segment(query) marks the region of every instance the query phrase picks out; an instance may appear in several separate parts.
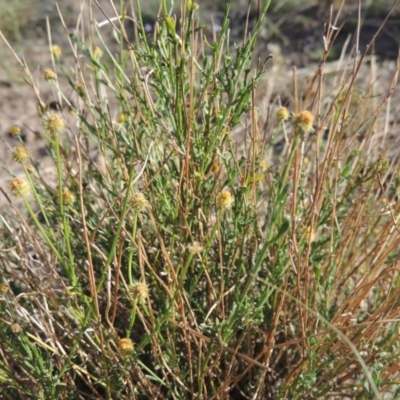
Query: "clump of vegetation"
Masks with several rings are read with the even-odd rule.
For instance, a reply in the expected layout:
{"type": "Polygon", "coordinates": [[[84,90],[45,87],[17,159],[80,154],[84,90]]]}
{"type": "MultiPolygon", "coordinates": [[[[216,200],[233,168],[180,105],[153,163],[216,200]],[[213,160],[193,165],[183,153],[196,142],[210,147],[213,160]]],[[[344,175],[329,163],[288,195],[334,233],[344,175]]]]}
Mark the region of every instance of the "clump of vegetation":
{"type": "Polygon", "coordinates": [[[10,206],[2,214],[2,264],[0,304],[0,379],[4,398],[155,399],[339,398],[382,399],[389,393],[395,400],[399,378],[398,312],[399,273],[398,182],[399,161],[376,145],[387,138],[390,127],[388,101],[394,88],[397,68],[392,83],[377,96],[371,83],[356,80],[365,63],[364,54],[342,59],[343,67],[333,86],[324,75],[324,64],[338,30],[331,25],[325,34],[325,54],[301,97],[294,78],[293,102],[288,108],[256,102],[269,57],[252,64],[252,57],[270,2],[260,4],[257,21],[244,41],[230,47],[229,2],[220,31],[206,39],[196,21],[197,5],[192,0],[182,3],[180,16],[170,15],[164,1],[153,34],[149,36],[142,20],[139,2],[132,17],[136,31],[134,41],[126,34],[123,7],[101,23],[92,23],[88,40],[85,32],[76,31],[69,33],[75,65],[61,65],[64,50],[57,53],[42,79],[68,107],[47,110],[26,64],[20,61],[38,97],[43,129],[54,164],[54,180],[21,144],[9,153],[25,172],[12,180],[9,190],[1,189],[10,206]],[[112,27],[119,49],[111,50],[101,32],[104,26],[112,27]],[[67,78],[74,95],[61,89],[61,77],[67,78]],[[22,209],[14,206],[15,196],[24,203],[22,209]],[[264,113],[269,116],[264,124],[259,121],[264,113]]]}

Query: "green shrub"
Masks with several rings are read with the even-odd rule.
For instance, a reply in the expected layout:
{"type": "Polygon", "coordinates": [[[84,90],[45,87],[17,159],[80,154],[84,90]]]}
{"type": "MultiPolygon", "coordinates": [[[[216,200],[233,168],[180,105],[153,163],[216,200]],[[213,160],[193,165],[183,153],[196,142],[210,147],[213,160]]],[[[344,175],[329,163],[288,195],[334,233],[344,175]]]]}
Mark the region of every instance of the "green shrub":
{"type": "Polygon", "coordinates": [[[203,36],[201,26],[196,25],[196,4],[187,1],[180,24],[163,3],[161,16],[151,37],[145,31],[138,3],[134,16],[136,34],[134,42],[125,34],[123,21],[115,17],[104,22],[115,31],[116,46],[101,34],[104,25],[91,24],[89,39],[80,31],[69,34],[76,65],[61,65],[62,54],[43,76],[67,106],[63,111],[41,109],[44,134],[54,164],[55,180],[20,146],[12,151],[13,160],[23,164],[24,176],[13,178],[8,194],[22,199],[24,207],[18,210],[4,189],[12,211],[2,213],[2,277],[0,312],[0,380],[5,398],[190,399],[255,398],[334,398],[345,392],[355,398],[383,398],[383,393],[392,393],[398,379],[398,284],[398,230],[397,213],[398,161],[383,154],[376,146],[391,109],[386,105],[394,87],[380,88],[379,99],[372,83],[356,79],[365,66],[363,54],[345,65],[333,85],[322,67],[336,30],[327,31],[328,47],[301,100],[296,88],[292,110],[256,101],[268,63],[268,57],[253,64],[252,55],[269,5],[268,1],[261,5],[257,22],[244,42],[231,46],[228,10],[215,39],[203,36]],[[73,91],[61,89],[61,76],[67,79],[73,91]],[[261,124],[263,113],[269,113],[265,124],[261,124]],[[74,119],[66,115],[68,109],[75,114],[74,119]],[[277,155],[278,141],[284,145],[277,155]]]}

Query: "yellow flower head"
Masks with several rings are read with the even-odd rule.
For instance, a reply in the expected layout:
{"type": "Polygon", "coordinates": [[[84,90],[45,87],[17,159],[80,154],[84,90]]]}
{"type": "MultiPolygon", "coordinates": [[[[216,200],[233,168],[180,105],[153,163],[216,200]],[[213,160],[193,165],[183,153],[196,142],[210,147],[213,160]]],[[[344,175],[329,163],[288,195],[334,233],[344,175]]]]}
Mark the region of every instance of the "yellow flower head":
{"type": "Polygon", "coordinates": [[[23,179],[21,178],[15,178],[11,181],[10,186],[10,190],[12,195],[19,198],[24,198],[28,196],[30,192],[30,184],[23,179]]]}
{"type": "Polygon", "coordinates": [[[22,330],[21,326],[17,323],[13,323],[10,327],[11,331],[16,334],[20,332],[22,330]]]}
{"type": "Polygon", "coordinates": [[[23,164],[30,158],[30,155],[27,149],[22,145],[15,147],[12,152],[12,159],[18,163],[23,164]]]}
{"type": "Polygon", "coordinates": [[[133,352],[134,348],[134,345],[132,340],[128,338],[124,338],[119,340],[118,345],[119,352],[124,356],[128,356],[129,355],[133,352]]]}
{"type": "Polygon", "coordinates": [[[53,56],[56,61],[58,61],[61,56],[62,52],[61,48],[57,45],[53,45],[51,49],[53,56]]]}
{"type": "Polygon", "coordinates": [[[4,293],[8,292],[9,288],[10,287],[6,284],[0,284],[0,292],[4,293]]]}
{"type": "Polygon", "coordinates": [[[57,77],[57,75],[54,70],[50,68],[46,68],[43,72],[43,76],[46,81],[55,80],[57,77]]]}
{"type": "Polygon", "coordinates": [[[53,136],[54,136],[58,135],[64,131],[65,127],[65,122],[61,115],[57,113],[52,112],[48,112],[42,117],[43,126],[46,131],[47,132],[53,136]]]}
{"type": "Polygon", "coordinates": [[[313,131],[313,126],[314,118],[313,114],[309,111],[308,110],[304,110],[299,113],[294,115],[293,118],[293,123],[295,127],[299,129],[304,133],[308,133],[313,131]]]}
{"type": "Polygon", "coordinates": [[[280,107],[277,112],[276,114],[277,118],[278,121],[281,122],[288,120],[290,115],[289,110],[285,107],[280,107]]]}
{"type": "Polygon", "coordinates": [[[211,172],[216,175],[218,175],[221,169],[221,167],[219,163],[218,162],[214,162],[211,167],[211,172]]]}
{"type": "Polygon", "coordinates": [[[14,126],[10,128],[10,133],[12,136],[16,136],[20,135],[21,131],[20,127],[18,126],[14,126]]]}
{"type": "Polygon", "coordinates": [[[149,204],[143,193],[139,192],[132,194],[131,198],[129,199],[129,203],[132,209],[135,213],[140,213],[144,211],[149,205],[149,204]]]}
{"type": "Polygon", "coordinates": [[[63,194],[63,203],[67,206],[72,205],[75,201],[76,199],[74,194],[68,189],[64,189],[63,194]]]}
{"type": "Polygon", "coordinates": [[[144,283],[136,281],[131,285],[130,285],[128,289],[129,291],[129,295],[132,300],[133,301],[141,303],[149,296],[149,290],[148,286],[144,283]]]}
{"type": "Polygon", "coordinates": [[[191,243],[193,244],[188,245],[188,251],[192,254],[199,254],[203,252],[204,248],[198,241],[195,241],[191,243]]]}
{"type": "Polygon", "coordinates": [[[103,52],[100,48],[96,46],[93,51],[93,58],[98,59],[99,59],[103,56],[103,52]]]}
{"type": "Polygon", "coordinates": [[[120,113],[122,114],[119,114],[118,118],[118,122],[121,123],[125,123],[127,121],[127,117],[125,113],[120,113]]]}
{"type": "Polygon", "coordinates": [[[218,208],[224,211],[231,208],[234,202],[232,194],[228,191],[224,190],[226,191],[222,191],[217,197],[217,204],[218,208]]]}
{"type": "Polygon", "coordinates": [[[203,176],[199,171],[195,171],[194,174],[195,179],[199,181],[202,181],[203,180],[203,176]]]}

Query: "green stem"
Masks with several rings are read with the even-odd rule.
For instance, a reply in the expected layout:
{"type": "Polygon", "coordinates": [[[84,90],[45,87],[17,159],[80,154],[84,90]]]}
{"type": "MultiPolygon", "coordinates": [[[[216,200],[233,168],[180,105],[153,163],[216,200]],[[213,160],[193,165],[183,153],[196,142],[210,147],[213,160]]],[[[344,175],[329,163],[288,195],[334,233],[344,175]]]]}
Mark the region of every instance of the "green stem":
{"type": "Polygon", "coordinates": [[[69,278],[75,286],[77,279],[75,275],[74,266],[74,255],[72,251],[70,239],[70,226],[68,218],[65,212],[64,206],[63,191],[63,183],[62,172],[61,157],[59,139],[58,135],[54,135],[54,139],[56,154],[56,161],[58,180],[58,194],[59,208],[62,221],[64,237],[68,255],[69,262],[68,271],[69,278]]]}
{"type": "Polygon", "coordinates": [[[132,243],[128,258],[128,277],[129,285],[133,285],[133,278],[132,271],[133,263],[134,247],[136,234],[137,228],[137,224],[138,214],[136,213],[135,212],[134,217],[132,232],[132,243]]]}

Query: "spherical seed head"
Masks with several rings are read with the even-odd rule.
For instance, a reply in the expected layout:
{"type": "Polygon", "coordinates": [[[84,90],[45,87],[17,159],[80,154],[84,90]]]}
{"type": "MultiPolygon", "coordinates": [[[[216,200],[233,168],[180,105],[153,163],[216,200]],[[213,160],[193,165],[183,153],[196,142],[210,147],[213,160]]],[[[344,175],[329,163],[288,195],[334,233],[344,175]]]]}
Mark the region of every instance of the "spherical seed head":
{"type": "Polygon", "coordinates": [[[30,192],[30,186],[28,182],[21,178],[15,178],[11,181],[10,186],[10,190],[12,195],[18,198],[24,198],[28,196],[30,192]]]}
{"type": "Polygon", "coordinates": [[[66,206],[70,206],[71,205],[75,202],[76,198],[74,194],[68,189],[64,189],[63,194],[63,201],[66,206]]]}
{"type": "Polygon", "coordinates": [[[13,126],[12,128],[11,126],[10,133],[12,136],[16,136],[20,135],[21,131],[20,127],[18,126],[13,126]]]}
{"type": "Polygon", "coordinates": [[[118,345],[119,352],[124,356],[128,356],[129,355],[133,352],[134,348],[134,345],[132,340],[128,338],[124,338],[119,340],[118,345]]]}
{"type": "Polygon", "coordinates": [[[293,118],[293,123],[295,127],[299,129],[304,133],[308,133],[312,131],[313,129],[314,116],[313,115],[310,111],[306,110],[304,110],[299,113],[294,115],[293,118]]]}
{"type": "Polygon", "coordinates": [[[51,48],[52,53],[54,58],[57,62],[61,56],[62,52],[61,48],[57,45],[53,45],[51,48]]]}
{"type": "Polygon", "coordinates": [[[58,134],[62,133],[65,128],[65,122],[61,115],[56,113],[50,112],[48,112],[43,116],[42,120],[44,129],[50,134],[53,136],[60,135],[58,134]]]}
{"type": "Polygon", "coordinates": [[[219,209],[223,210],[223,211],[231,208],[233,204],[234,201],[232,195],[229,191],[222,191],[217,197],[217,205],[219,209]]]}
{"type": "Polygon", "coordinates": [[[132,194],[131,199],[130,197],[129,203],[132,209],[135,213],[140,213],[146,209],[149,205],[149,204],[143,193],[139,192],[132,194]]]}
{"type": "Polygon", "coordinates": [[[57,75],[54,70],[50,68],[46,68],[43,72],[43,76],[46,81],[55,80],[57,77],[57,75]]]}
{"type": "Polygon", "coordinates": [[[13,323],[10,327],[11,331],[16,334],[20,332],[22,330],[21,326],[17,323],[13,323]]]}
{"type": "Polygon", "coordinates": [[[146,298],[148,298],[149,294],[149,290],[148,286],[144,283],[136,281],[131,284],[128,289],[129,291],[129,295],[132,301],[138,302],[140,303],[144,302],[146,298]]]}
{"type": "Polygon", "coordinates": [[[191,243],[193,244],[188,245],[188,251],[192,254],[199,254],[203,252],[204,248],[198,241],[195,241],[191,243]]]}
{"type": "Polygon", "coordinates": [[[281,122],[288,120],[290,115],[289,110],[285,107],[280,107],[277,112],[276,116],[278,121],[281,122]]]}
{"type": "Polygon", "coordinates": [[[20,164],[24,164],[30,157],[30,155],[27,149],[22,145],[15,147],[12,151],[12,159],[16,162],[20,164]]]}

